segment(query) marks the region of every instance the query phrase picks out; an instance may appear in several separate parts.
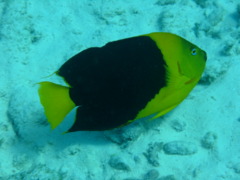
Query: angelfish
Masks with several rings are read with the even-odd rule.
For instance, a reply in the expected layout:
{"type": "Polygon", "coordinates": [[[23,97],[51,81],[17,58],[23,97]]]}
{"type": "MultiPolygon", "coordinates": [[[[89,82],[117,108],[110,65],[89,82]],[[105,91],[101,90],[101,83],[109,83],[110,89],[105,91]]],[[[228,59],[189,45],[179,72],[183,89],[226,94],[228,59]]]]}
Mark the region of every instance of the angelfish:
{"type": "Polygon", "coordinates": [[[107,130],[127,125],[133,121],[153,114],[152,119],[162,116],[177,106],[180,102],[184,100],[200,79],[205,67],[207,56],[205,52],[195,45],[177,35],[168,33],[157,32],[110,42],[102,47],[97,47],[89,48],[77,54],[64,63],[55,73],[66,81],[67,86],[58,85],[51,82],[40,82],[39,93],[40,101],[44,108],[47,119],[53,129],[57,127],[71,110],[77,106],[74,123],[68,132],[81,131],[96,131],[107,130]]]}

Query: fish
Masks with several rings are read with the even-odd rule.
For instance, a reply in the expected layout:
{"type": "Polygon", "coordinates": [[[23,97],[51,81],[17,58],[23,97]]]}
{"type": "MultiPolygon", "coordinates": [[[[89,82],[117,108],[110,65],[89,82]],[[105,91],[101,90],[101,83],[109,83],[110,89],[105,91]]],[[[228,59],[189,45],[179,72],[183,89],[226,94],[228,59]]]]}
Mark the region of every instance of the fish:
{"type": "Polygon", "coordinates": [[[183,101],[197,84],[201,77],[206,65],[207,57],[206,52],[187,40],[175,34],[164,32],[155,32],[151,33],[114,41],[108,43],[101,47],[93,47],[86,49],[75,55],[65,62],[55,73],[59,77],[65,81],[67,85],[62,85],[47,81],[40,82],[38,92],[41,103],[48,121],[52,130],[61,124],[67,115],[75,108],[74,123],[67,132],[84,131],[104,131],[122,127],[127,125],[138,119],[152,115],[150,119],[152,120],[164,115],[173,109],[183,101]]]}

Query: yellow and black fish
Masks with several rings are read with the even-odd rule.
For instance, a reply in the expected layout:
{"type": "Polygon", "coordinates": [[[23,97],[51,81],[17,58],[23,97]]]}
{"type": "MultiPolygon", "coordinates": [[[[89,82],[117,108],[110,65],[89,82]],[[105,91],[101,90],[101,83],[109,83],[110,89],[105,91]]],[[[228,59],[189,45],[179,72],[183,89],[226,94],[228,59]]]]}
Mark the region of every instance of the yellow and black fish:
{"type": "Polygon", "coordinates": [[[204,70],[206,61],[206,53],[195,45],[184,39],[174,34],[157,32],[111,42],[100,48],[96,47],[87,49],[79,53],[71,58],[60,67],[56,74],[62,77],[67,82],[68,87],[63,86],[48,82],[41,82],[39,90],[40,100],[52,129],[56,128],[73,108],[77,106],[77,110],[75,120],[73,125],[68,132],[81,131],[107,130],[126,125],[134,120],[155,114],[154,119],[165,114],[177,106],[189,93],[198,82],[204,70]]]}

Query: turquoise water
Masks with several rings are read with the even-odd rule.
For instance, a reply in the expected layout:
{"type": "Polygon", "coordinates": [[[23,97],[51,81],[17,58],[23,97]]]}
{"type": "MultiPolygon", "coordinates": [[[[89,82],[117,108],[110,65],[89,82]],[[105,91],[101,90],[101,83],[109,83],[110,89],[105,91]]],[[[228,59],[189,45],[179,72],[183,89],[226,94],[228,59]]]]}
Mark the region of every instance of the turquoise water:
{"type": "Polygon", "coordinates": [[[240,36],[239,32],[240,24],[240,5],[237,0],[229,1],[222,0],[217,2],[209,1],[146,0],[140,1],[136,0],[128,1],[101,0],[91,1],[86,0],[56,1],[21,1],[0,1],[0,97],[0,180],[45,180],[49,179],[90,180],[224,180],[240,180],[240,146],[239,142],[240,130],[240,85],[239,81],[240,55],[240,36]],[[36,83],[47,80],[59,83],[64,83],[55,76],[47,77],[54,72],[68,59],[85,48],[102,46],[108,42],[151,32],[171,32],[183,37],[206,51],[208,55],[207,65],[201,80],[188,97],[175,109],[161,118],[151,121],[147,118],[139,120],[125,127],[109,131],[99,132],[79,132],[62,134],[66,127],[64,125],[58,129],[52,131],[47,121],[37,93],[38,87],[36,83]]]}

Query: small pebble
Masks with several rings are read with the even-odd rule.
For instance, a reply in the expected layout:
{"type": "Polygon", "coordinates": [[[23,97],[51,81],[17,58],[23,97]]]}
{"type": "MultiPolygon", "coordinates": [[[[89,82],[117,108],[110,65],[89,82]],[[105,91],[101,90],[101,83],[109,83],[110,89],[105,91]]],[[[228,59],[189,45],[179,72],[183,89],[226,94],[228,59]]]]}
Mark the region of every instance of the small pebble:
{"type": "Polygon", "coordinates": [[[237,7],[237,12],[240,16],[240,4],[238,4],[237,7]]]}
{"type": "Polygon", "coordinates": [[[159,165],[159,159],[158,154],[162,149],[163,143],[161,142],[156,142],[154,143],[150,143],[147,152],[143,153],[144,155],[147,159],[149,163],[155,167],[158,167],[159,165]]]}
{"type": "Polygon", "coordinates": [[[108,163],[111,167],[117,170],[130,171],[130,167],[124,162],[123,162],[119,156],[117,156],[113,155],[110,159],[108,163]]]}
{"type": "Polygon", "coordinates": [[[236,120],[239,122],[240,122],[240,117],[236,120]]]}
{"type": "Polygon", "coordinates": [[[209,1],[198,0],[194,0],[196,4],[203,8],[206,8],[208,4],[207,2],[209,1]]]}
{"type": "Polygon", "coordinates": [[[186,123],[183,121],[176,120],[171,123],[171,127],[176,131],[179,132],[184,131],[186,127],[186,123]]]}
{"type": "Polygon", "coordinates": [[[153,169],[151,170],[145,174],[144,179],[145,180],[156,180],[159,176],[159,172],[157,170],[153,169]]]}
{"type": "Polygon", "coordinates": [[[165,176],[158,179],[156,180],[175,180],[177,179],[173,176],[175,175],[167,175],[169,176],[165,176]]]}
{"type": "Polygon", "coordinates": [[[176,3],[176,0],[159,0],[155,3],[158,5],[162,6],[167,5],[171,5],[176,3]]]}
{"type": "Polygon", "coordinates": [[[131,142],[133,142],[138,139],[138,138],[142,133],[144,128],[137,123],[136,123],[125,127],[112,130],[113,131],[105,131],[104,133],[105,137],[114,143],[118,144],[119,145],[123,148],[124,148],[128,147],[131,142]]]}
{"type": "Polygon", "coordinates": [[[240,174],[240,163],[238,163],[234,165],[233,168],[234,172],[238,174],[240,174]]]}
{"type": "Polygon", "coordinates": [[[196,153],[197,152],[197,148],[193,143],[182,141],[174,141],[164,144],[163,149],[163,150],[166,154],[175,155],[191,155],[196,153]]]}
{"type": "Polygon", "coordinates": [[[202,139],[201,142],[202,147],[207,149],[211,149],[215,146],[217,139],[217,137],[215,133],[211,132],[207,132],[202,139]]]}

